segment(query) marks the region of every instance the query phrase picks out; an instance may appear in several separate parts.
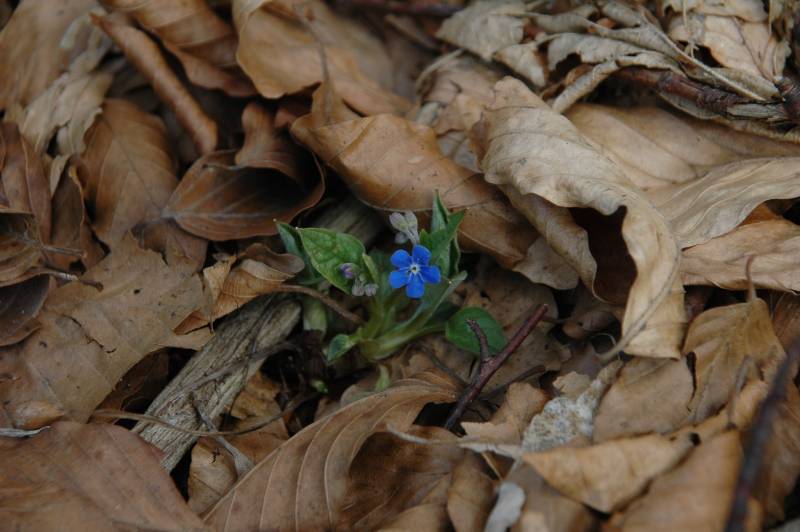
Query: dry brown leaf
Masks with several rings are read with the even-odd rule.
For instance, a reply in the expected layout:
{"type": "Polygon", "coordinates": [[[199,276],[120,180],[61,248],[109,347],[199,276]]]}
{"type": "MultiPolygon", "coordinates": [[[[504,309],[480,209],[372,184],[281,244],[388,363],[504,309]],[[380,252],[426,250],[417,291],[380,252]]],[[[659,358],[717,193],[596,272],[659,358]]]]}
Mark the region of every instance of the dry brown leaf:
{"type": "Polygon", "coordinates": [[[238,63],[250,78],[262,96],[273,99],[300,92],[321,82],[324,77],[320,54],[320,42],[324,49],[328,73],[337,90],[352,107],[366,114],[403,112],[410,106],[406,100],[382,88],[380,83],[390,86],[391,66],[383,45],[356,22],[339,16],[320,0],[234,0],[232,7],[234,22],[239,36],[238,63]]]}
{"type": "MultiPolygon", "coordinates": [[[[198,514],[202,514],[223,497],[236,481],[238,476],[234,461],[229,452],[215,439],[204,437],[192,449],[191,462],[187,484],[189,496],[188,506],[198,514]]],[[[248,428],[280,415],[281,409],[275,399],[280,389],[278,385],[266,378],[260,373],[256,373],[248,382],[233,402],[231,414],[235,421],[230,428],[237,430],[248,428]]],[[[229,443],[253,462],[257,463],[288,439],[289,435],[281,418],[253,432],[226,437],[229,443]]]]}
{"type": "Polygon", "coordinates": [[[684,284],[705,285],[714,285],[731,290],[744,290],[748,288],[747,263],[753,257],[750,271],[751,281],[758,288],[767,288],[783,291],[800,291],[800,277],[796,268],[796,264],[800,243],[800,227],[784,219],[776,219],[742,225],[727,234],[714,238],[707,242],[684,250],[681,265],[681,273],[684,284]]]}
{"type": "Polygon", "coordinates": [[[530,82],[536,87],[540,88],[545,86],[547,82],[547,67],[542,57],[538,52],[538,43],[532,41],[521,44],[515,44],[502,49],[494,54],[495,59],[509,67],[515,72],[530,82]]]}
{"type": "Polygon", "coordinates": [[[285,282],[305,268],[302,259],[294,255],[275,253],[263,244],[253,244],[237,256],[229,256],[202,270],[207,293],[211,299],[210,312],[206,310],[195,311],[175,331],[181,333],[194,330],[231,313],[256,297],[276,291],[285,282]]]}
{"type": "Polygon", "coordinates": [[[19,283],[0,288],[0,339],[0,346],[8,346],[23,340],[41,326],[36,318],[50,289],[50,278],[45,275],[40,275],[19,283]]]}
{"type": "MultiPolygon", "coordinates": [[[[635,264],[635,276],[630,285],[623,322],[623,338],[618,348],[637,355],[677,358],[686,318],[682,300],[682,289],[678,273],[679,254],[677,244],[664,218],[629,182],[622,171],[588,144],[569,121],[551,110],[519,81],[507,78],[496,85],[496,102],[483,118],[482,163],[488,181],[502,186],[518,209],[525,213],[534,226],[541,227],[550,222],[537,216],[535,198],[539,196],[562,207],[590,208],[605,216],[624,215],[621,231],[623,244],[635,264]],[[538,148],[532,153],[531,145],[538,148]]],[[[572,244],[581,250],[578,256],[585,257],[589,243],[576,240],[572,244]]],[[[589,272],[598,265],[572,263],[577,271],[589,272]]],[[[596,291],[593,277],[583,281],[596,291]]],[[[612,261],[618,263],[620,257],[612,257],[612,261]]]]}
{"type": "Polygon", "coordinates": [[[587,104],[580,104],[573,107],[565,114],[586,139],[623,171],[630,181],[643,190],[689,181],[702,177],[706,172],[716,166],[755,157],[786,157],[800,155],[800,146],[787,142],[782,142],[736,131],[713,122],[700,120],[654,107],[638,107],[626,108],[587,104]]]}
{"type": "Polygon", "coordinates": [[[422,406],[430,402],[447,402],[455,399],[455,391],[449,381],[439,375],[428,373],[425,377],[401,381],[388,390],[350,404],[302,430],[257,465],[216,505],[212,508],[206,518],[206,523],[218,530],[252,529],[267,525],[279,529],[301,529],[334,528],[340,520],[348,494],[349,475],[351,464],[369,436],[387,426],[399,431],[408,431],[422,406]]]}
{"type": "MultiPolygon", "coordinates": [[[[130,369],[120,380],[113,391],[98,405],[98,409],[123,410],[137,412],[145,409],[164,387],[169,380],[169,371],[170,355],[167,350],[160,350],[145,357],[130,369]]],[[[114,422],[114,418],[104,418],[99,420],[92,420],[99,422],[114,422]]]]}
{"type": "Polygon", "coordinates": [[[198,153],[203,154],[210,153],[216,148],[218,140],[218,127],[188,91],[170,68],[158,47],[147,34],[129,24],[123,17],[108,16],[94,18],[95,23],[101,27],[122,50],[126,57],[149,82],[161,101],[173,111],[184,130],[191,138],[198,153]]]}
{"type": "Polygon", "coordinates": [[[174,173],[174,167],[170,155],[166,131],[160,119],[142,111],[133,104],[123,100],[110,99],[104,104],[102,113],[86,136],[87,147],[82,157],[83,165],[79,174],[85,185],[87,198],[95,213],[93,226],[98,238],[113,248],[122,240],[128,231],[138,224],[160,218],[162,210],[178,183],[174,173]]]}
{"type": "Polygon", "coordinates": [[[499,191],[484,182],[479,174],[457,165],[440,152],[433,129],[390,115],[381,115],[364,118],[353,117],[331,123],[324,108],[324,89],[315,93],[315,104],[311,114],[296,120],[291,133],[340,174],[360,200],[374,208],[386,211],[400,211],[429,212],[434,194],[437,190],[445,205],[452,210],[467,209],[460,227],[463,246],[489,253],[505,266],[510,267],[523,260],[527,249],[536,237],[535,233],[518,214],[511,209],[499,191]]]}
{"type": "Polygon", "coordinates": [[[689,13],[675,16],[672,20],[668,32],[671,38],[680,42],[696,44],[707,48],[718,63],[726,67],[742,70],[749,74],[763,78],[771,82],[782,76],[784,64],[790,52],[788,44],[780,40],[766,20],[755,22],[748,22],[733,16],[699,15],[689,13]]]}
{"type": "Polygon", "coordinates": [[[784,355],[784,350],[773,331],[767,304],[760,298],[753,301],[715,308],[705,311],[692,321],[687,334],[683,349],[684,354],[694,353],[695,392],[690,405],[690,422],[697,423],[712,415],[734,395],[740,373],[744,371],[751,375],[766,365],[781,359],[784,355]]]}
{"type": "Polygon", "coordinates": [[[18,530],[123,530],[136,529],[159,530],[203,530],[202,522],[186,505],[167,472],[160,468],[158,450],[124,428],[111,425],[87,425],[71,422],[59,422],[43,432],[27,439],[3,438],[0,442],[0,478],[4,479],[0,492],[0,518],[5,526],[18,530]]]}
{"type": "Polygon", "coordinates": [[[160,38],[166,48],[180,60],[188,78],[196,85],[209,89],[220,89],[232,96],[241,97],[255,95],[255,90],[247,78],[238,70],[235,57],[237,45],[237,38],[233,28],[216,14],[206,0],[145,0],[100,0],[108,10],[119,11],[133,16],[140,25],[160,38]]]}
{"type": "Polygon", "coordinates": [[[139,240],[141,247],[162,253],[168,265],[172,265],[182,262],[188,263],[194,271],[200,271],[205,263],[208,246],[207,240],[188,233],[178,226],[172,219],[159,219],[148,223],[134,227],[134,234],[139,240]]]}
{"type": "Polygon", "coordinates": [[[72,58],[80,54],[85,47],[88,32],[82,31],[68,39],[63,39],[72,24],[86,16],[90,9],[96,5],[95,0],[25,0],[14,10],[11,18],[0,33],[0,54],[4,59],[0,68],[0,108],[7,109],[15,102],[25,106],[45,90],[70,64],[72,58]]]}
{"type": "Polygon", "coordinates": [[[483,442],[518,445],[522,443],[524,433],[534,415],[540,412],[544,407],[548,399],[546,395],[541,389],[535,388],[527,383],[513,383],[508,389],[503,403],[490,421],[484,423],[468,422],[462,422],[462,426],[468,437],[475,438],[483,442]]]}
{"type": "Polygon", "coordinates": [[[456,532],[483,532],[486,520],[491,509],[495,482],[486,473],[482,460],[475,455],[471,454],[464,457],[463,461],[453,470],[451,483],[448,489],[447,502],[447,512],[456,532]]]}
{"type": "Polygon", "coordinates": [[[43,255],[41,249],[40,235],[34,216],[27,213],[0,208],[0,286],[5,286],[23,281],[35,275],[34,268],[43,262],[43,255]]]}
{"type": "Polygon", "coordinates": [[[173,219],[186,231],[210,240],[229,240],[277,234],[276,221],[289,222],[296,214],[315,205],[324,191],[324,185],[321,180],[311,190],[302,190],[283,175],[273,170],[235,166],[235,153],[232,149],[211,153],[197,160],[188,171],[172,194],[164,210],[164,216],[173,219]]]}
{"type": "Polygon", "coordinates": [[[49,241],[51,232],[51,220],[50,187],[44,172],[40,156],[21,135],[16,124],[5,122],[0,127],[0,163],[2,167],[0,174],[0,206],[7,210],[30,213],[35,218],[39,236],[37,238],[44,242],[49,241]]]}
{"type": "Polygon", "coordinates": [[[491,60],[494,53],[522,41],[525,22],[523,16],[526,10],[523,2],[519,0],[509,0],[495,1],[483,0],[474,3],[445,20],[436,35],[440,39],[470,51],[487,61],[491,60]]]}
{"type": "Polygon", "coordinates": [[[559,447],[548,451],[523,455],[523,459],[529,464],[554,487],[564,494],[602,512],[609,513],[622,507],[645,490],[652,480],[675,466],[693,446],[688,436],[674,440],[660,435],[649,435],[636,438],[615,440],[582,448],[559,447]]]}
{"type": "Polygon", "coordinates": [[[202,285],[198,277],[189,271],[167,266],[157,253],[141,250],[132,237],[127,237],[103,260],[84,274],[84,280],[102,284],[102,289],[75,281],[52,291],[41,316],[42,327],[20,344],[0,351],[0,363],[3,373],[14,377],[0,382],[0,395],[3,401],[2,426],[30,427],[43,421],[30,413],[30,404],[49,403],[73,419],[81,421],[87,420],[92,411],[113,389],[117,382],[129,369],[150,352],[180,342],[172,330],[203,302],[202,285]]]}
{"type": "Polygon", "coordinates": [[[668,221],[681,247],[685,248],[703,243],[734,230],[758,205],[768,200],[800,197],[800,182],[797,169],[800,159],[795,157],[749,159],[716,167],[700,178],[680,184],[663,187],[649,192],[648,197],[668,221]]]}
{"type": "Polygon", "coordinates": [[[694,379],[685,359],[677,360],[663,360],[639,358],[630,361],[623,367],[618,378],[603,397],[597,410],[594,420],[595,427],[593,435],[594,441],[606,441],[614,438],[627,437],[653,432],[665,434],[673,431],[683,423],[689,413],[689,404],[694,392],[694,379]]]}
{"type": "MultiPolygon", "coordinates": [[[[718,435],[696,448],[683,463],[672,471],[655,479],[650,486],[647,494],[630,505],[623,513],[614,515],[608,530],[630,532],[654,532],[682,530],[722,530],[727,519],[740,467],[742,451],[739,432],[732,430],[718,435]]],[[[747,530],[761,530],[757,523],[748,522],[747,530]]]]}
{"type": "Polygon", "coordinates": [[[455,468],[466,455],[455,443],[456,438],[452,434],[438,427],[413,427],[409,433],[417,438],[454,443],[450,445],[429,445],[407,442],[389,433],[375,433],[368,438],[355,457],[349,471],[348,494],[336,527],[337,530],[407,530],[410,523],[424,522],[440,524],[433,528],[422,529],[441,529],[447,522],[445,507],[455,468]]]}

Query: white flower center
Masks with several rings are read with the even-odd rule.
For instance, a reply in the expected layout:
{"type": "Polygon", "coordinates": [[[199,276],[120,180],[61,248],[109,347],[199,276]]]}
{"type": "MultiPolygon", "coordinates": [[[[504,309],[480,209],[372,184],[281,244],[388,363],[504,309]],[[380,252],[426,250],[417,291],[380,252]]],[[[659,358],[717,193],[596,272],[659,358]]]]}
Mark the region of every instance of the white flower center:
{"type": "Polygon", "coordinates": [[[409,268],[409,273],[413,275],[419,274],[420,272],[420,267],[417,263],[412,263],[412,264],[409,268]]]}

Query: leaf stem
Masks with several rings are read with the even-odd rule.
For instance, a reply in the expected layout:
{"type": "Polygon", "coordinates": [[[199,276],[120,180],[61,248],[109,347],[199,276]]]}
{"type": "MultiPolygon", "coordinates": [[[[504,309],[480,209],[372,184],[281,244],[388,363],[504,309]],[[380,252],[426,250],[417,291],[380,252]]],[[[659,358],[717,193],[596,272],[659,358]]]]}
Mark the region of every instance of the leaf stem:
{"type": "Polygon", "coordinates": [[[328,307],[347,320],[356,325],[361,325],[365,322],[361,317],[345,308],[330,297],[319,291],[308,287],[296,285],[281,285],[274,290],[275,292],[292,293],[297,293],[306,295],[315,298],[328,307]]]}
{"type": "Polygon", "coordinates": [[[474,320],[468,320],[468,324],[477,337],[480,347],[480,363],[478,371],[473,378],[467,388],[463,391],[444,426],[447,430],[452,430],[461,417],[468,406],[474,401],[491,378],[510,356],[517,349],[543,318],[548,309],[547,305],[543,304],[532,314],[510,340],[502,351],[492,356],[489,350],[488,341],[484,332],[474,320]]]}

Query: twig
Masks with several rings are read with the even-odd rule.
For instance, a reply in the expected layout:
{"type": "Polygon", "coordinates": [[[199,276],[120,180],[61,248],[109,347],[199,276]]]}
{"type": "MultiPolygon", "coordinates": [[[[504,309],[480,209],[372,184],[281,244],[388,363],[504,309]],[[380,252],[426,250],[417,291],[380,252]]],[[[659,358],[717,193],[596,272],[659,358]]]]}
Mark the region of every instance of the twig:
{"type": "Polygon", "coordinates": [[[778,368],[773,378],[769,392],[761,404],[757,417],[753,423],[749,439],[744,451],[744,458],[734,494],[733,504],[725,528],[725,532],[745,532],[750,496],[758,475],[762,462],[772,431],[772,427],[779,408],[786,398],[787,387],[792,380],[794,367],[800,354],[800,337],[791,344],[786,356],[778,368]]]}
{"type": "Polygon", "coordinates": [[[419,16],[425,16],[443,18],[449,17],[463,8],[463,6],[443,4],[417,4],[409,2],[406,0],[401,1],[397,0],[339,0],[335,3],[345,8],[355,8],[371,10],[387,13],[402,15],[419,16]]]}
{"type": "Polygon", "coordinates": [[[445,424],[445,429],[452,430],[461,417],[468,406],[480,393],[491,378],[510,356],[517,349],[543,318],[548,309],[547,305],[542,304],[515,334],[503,349],[494,356],[491,356],[485,334],[475,322],[470,320],[468,324],[475,334],[479,342],[481,350],[479,368],[469,385],[460,396],[445,424]]]}
{"type": "Polygon", "coordinates": [[[347,320],[357,325],[363,324],[364,320],[356,314],[346,309],[330,297],[321,292],[311,288],[297,285],[281,285],[273,291],[275,292],[292,293],[298,293],[310,296],[316,299],[333,310],[347,320]]]}

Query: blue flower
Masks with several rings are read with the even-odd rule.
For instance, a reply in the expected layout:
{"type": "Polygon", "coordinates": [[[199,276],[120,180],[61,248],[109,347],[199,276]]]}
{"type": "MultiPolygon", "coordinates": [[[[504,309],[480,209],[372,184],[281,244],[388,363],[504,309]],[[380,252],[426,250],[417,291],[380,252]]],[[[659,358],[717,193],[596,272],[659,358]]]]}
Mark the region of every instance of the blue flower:
{"type": "Polygon", "coordinates": [[[409,298],[418,299],[423,296],[425,289],[425,284],[436,284],[440,282],[441,276],[439,268],[428,264],[431,258],[431,252],[425,247],[421,245],[414,245],[411,256],[404,250],[398,250],[391,256],[391,263],[398,269],[391,272],[389,278],[390,285],[396,289],[406,286],[406,293],[409,298]]]}

